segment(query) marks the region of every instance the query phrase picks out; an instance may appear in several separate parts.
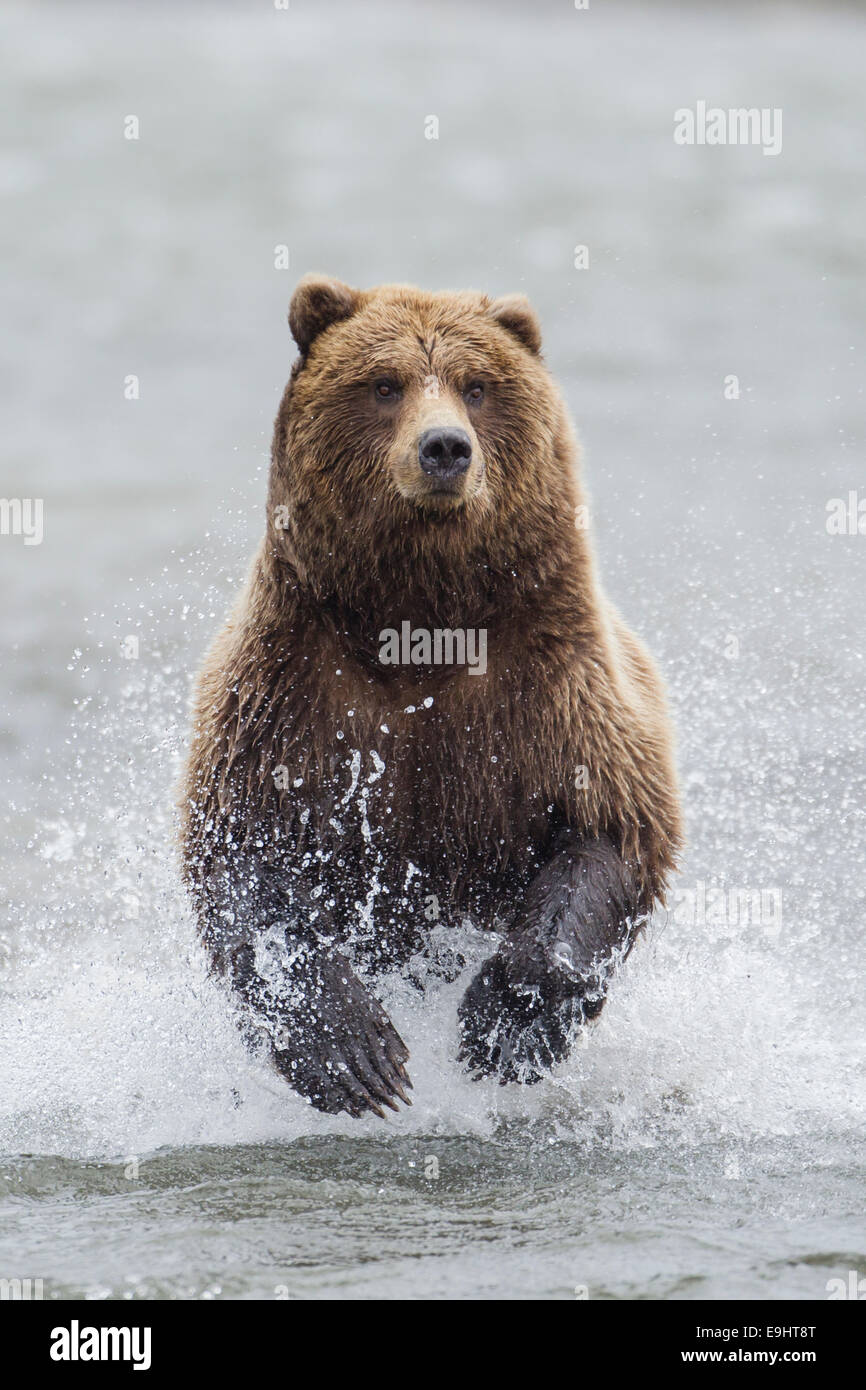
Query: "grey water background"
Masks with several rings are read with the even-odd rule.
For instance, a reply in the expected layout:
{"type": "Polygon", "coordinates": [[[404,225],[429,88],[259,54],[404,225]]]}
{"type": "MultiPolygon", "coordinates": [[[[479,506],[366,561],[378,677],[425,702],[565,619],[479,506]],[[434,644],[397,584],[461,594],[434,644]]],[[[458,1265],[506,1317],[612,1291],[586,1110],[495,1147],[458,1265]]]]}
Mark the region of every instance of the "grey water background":
{"type": "Polygon", "coordinates": [[[859,5],[488,4],[292,3],[287,13],[263,4],[6,4],[0,48],[4,409],[1,495],[44,498],[44,543],[0,536],[2,835],[0,967],[0,1277],[43,1278],[46,1297],[485,1298],[825,1298],[827,1280],[866,1272],[863,925],[865,536],[827,534],[827,501],[866,491],[862,408],[866,327],[865,14],[859,5]],[[546,353],[581,429],[601,569],[608,591],[655,650],[670,685],[690,831],[675,912],[660,913],[616,983],[607,1009],[566,1066],[534,1090],[471,1084],[453,1063],[457,985],[420,998],[393,980],[386,1000],[413,1053],[414,1108],[384,1124],[316,1115],[243,1051],[198,954],[173,855],[173,792],[184,744],[189,681],[261,534],[270,424],[294,354],[284,317],[294,280],[314,268],[362,285],[391,280],[529,294],[542,318],[546,353]],[[677,147],[672,112],[697,103],[783,109],[783,149],[677,147]],[[765,894],[773,913],[703,912],[714,891],[765,894]],[[589,269],[574,268],[574,246],[589,247],[589,269]],[[124,139],[126,116],[139,117],[140,139],[124,139]],[[140,399],[124,399],[127,376],[139,377],[140,399]],[[289,271],[274,268],[278,245],[289,247],[289,271]]]}

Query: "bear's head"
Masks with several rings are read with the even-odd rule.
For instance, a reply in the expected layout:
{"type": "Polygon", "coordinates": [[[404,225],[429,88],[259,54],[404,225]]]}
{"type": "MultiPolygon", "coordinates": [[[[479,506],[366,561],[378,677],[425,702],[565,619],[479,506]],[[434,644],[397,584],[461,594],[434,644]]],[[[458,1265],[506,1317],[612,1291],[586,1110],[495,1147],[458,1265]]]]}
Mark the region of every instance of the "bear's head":
{"type": "Polygon", "coordinates": [[[323,592],[350,563],[378,568],[387,556],[397,570],[401,558],[441,567],[442,560],[482,556],[485,564],[513,564],[527,546],[542,550],[573,527],[578,496],[575,440],[559,393],[540,356],[540,326],[528,301],[521,294],[492,299],[478,292],[430,293],[397,284],[360,291],[328,277],[308,275],[299,283],[291,302],[288,321],[300,352],[276,420],[269,500],[275,552],[323,592]]]}

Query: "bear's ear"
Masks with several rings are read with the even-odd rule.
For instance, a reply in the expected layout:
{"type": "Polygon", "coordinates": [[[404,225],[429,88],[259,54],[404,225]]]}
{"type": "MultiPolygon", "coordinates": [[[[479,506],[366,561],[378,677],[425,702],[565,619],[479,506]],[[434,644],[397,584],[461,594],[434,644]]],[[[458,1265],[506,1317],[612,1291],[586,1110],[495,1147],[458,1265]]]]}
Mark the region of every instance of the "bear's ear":
{"type": "Polygon", "coordinates": [[[315,337],[333,323],[350,317],[358,307],[359,292],[340,281],[317,273],[311,273],[304,276],[297,285],[290,304],[288,319],[292,334],[301,353],[305,355],[315,337]]]}
{"type": "Polygon", "coordinates": [[[523,294],[510,294],[497,299],[491,302],[488,309],[489,316],[511,333],[533,354],[539,353],[541,348],[541,331],[539,322],[529,300],[523,294]]]}

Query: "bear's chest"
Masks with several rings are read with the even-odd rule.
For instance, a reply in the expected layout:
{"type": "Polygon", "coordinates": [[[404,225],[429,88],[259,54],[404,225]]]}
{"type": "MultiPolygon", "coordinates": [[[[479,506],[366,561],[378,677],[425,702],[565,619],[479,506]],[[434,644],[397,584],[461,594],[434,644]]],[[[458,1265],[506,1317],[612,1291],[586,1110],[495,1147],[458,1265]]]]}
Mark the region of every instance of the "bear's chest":
{"type": "Polygon", "coordinates": [[[306,863],[332,888],[363,897],[373,883],[393,892],[414,881],[416,890],[468,907],[472,898],[488,900],[534,865],[549,836],[552,810],[541,778],[533,772],[531,737],[493,688],[482,689],[470,675],[459,680],[347,689],[334,685],[291,730],[287,792],[280,805],[283,828],[306,863]]]}

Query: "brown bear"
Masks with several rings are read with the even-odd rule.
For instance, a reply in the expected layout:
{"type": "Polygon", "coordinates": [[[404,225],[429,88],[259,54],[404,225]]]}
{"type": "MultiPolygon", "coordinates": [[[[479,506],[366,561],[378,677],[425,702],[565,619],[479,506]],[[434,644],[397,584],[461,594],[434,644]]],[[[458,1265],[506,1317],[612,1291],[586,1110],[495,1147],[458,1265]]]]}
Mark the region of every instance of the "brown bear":
{"type": "Polygon", "coordinates": [[[261,1036],[287,1082],[323,1111],[376,1112],[406,1097],[408,1051],[373,993],[377,974],[407,964],[430,946],[431,928],[470,920],[499,934],[496,949],[471,982],[459,1009],[459,1056],[473,1075],[530,1083],[565,1056],[580,1024],[601,1010],[609,976],[664,890],[681,840],[680,813],[663,687],[649,655],[605,598],[597,579],[578,470],[578,449],[564,403],[540,356],[540,326],[525,297],[426,292],[400,284],[363,291],[315,274],[298,283],[288,318],[299,351],[275,421],[266,532],[242,595],[206,660],[198,683],[193,740],[182,801],[185,870],[210,958],[234,990],[244,1026],[261,1036]]]}

